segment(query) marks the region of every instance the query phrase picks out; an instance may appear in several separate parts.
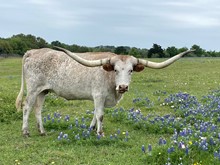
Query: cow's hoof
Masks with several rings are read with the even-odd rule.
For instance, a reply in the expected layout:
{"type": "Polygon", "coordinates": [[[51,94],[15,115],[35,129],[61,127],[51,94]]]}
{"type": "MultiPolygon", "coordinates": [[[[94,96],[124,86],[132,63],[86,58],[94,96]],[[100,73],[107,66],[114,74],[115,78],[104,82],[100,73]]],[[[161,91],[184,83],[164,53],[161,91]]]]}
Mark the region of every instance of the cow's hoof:
{"type": "Polygon", "coordinates": [[[105,137],[104,132],[102,131],[98,132],[97,131],[97,135],[100,135],[101,137],[105,137]]]}
{"type": "Polygon", "coordinates": [[[46,132],[41,132],[40,135],[42,136],[46,136],[47,135],[46,132]]]}
{"type": "Polygon", "coordinates": [[[29,137],[30,135],[28,128],[24,128],[23,130],[22,128],[23,134],[24,137],[29,137]]]}
{"type": "Polygon", "coordinates": [[[23,132],[23,137],[27,138],[30,137],[30,133],[28,131],[24,131],[26,132],[23,132]]]}

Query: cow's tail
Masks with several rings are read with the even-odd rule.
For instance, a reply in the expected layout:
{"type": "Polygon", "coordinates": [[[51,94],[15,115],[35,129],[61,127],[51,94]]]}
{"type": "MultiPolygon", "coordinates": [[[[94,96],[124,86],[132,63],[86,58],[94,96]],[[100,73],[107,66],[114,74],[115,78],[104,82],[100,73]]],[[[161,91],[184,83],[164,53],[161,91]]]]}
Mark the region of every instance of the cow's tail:
{"type": "Polygon", "coordinates": [[[22,109],[23,100],[24,88],[24,66],[25,54],[22,60],[22,67],[21,82],[21,86],[20,91],[17,97],[15,105],[17,110],[17,111],[21,111],[22,109]]]}

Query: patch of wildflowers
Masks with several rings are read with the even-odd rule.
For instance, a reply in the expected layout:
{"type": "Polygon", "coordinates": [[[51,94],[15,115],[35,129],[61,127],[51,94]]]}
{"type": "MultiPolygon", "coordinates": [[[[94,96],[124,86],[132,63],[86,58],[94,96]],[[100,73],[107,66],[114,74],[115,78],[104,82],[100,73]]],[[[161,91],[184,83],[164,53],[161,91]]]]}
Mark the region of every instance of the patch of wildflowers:
{"type": "Polygon", "coordinates": [[[144,154],[146,152],[145,147],[146,146],[142,145],[141,149],[144,154]]]}
{"type": "MultiPolygon", "coordinates": [[[[155,115],[154,113],[150,113],[145,116],[140,109],[133,108],[126,110],[122,108],[118,108],[107,113],[112,121],[124,121],[134,127],[149,133],[168,133],[172,134],[171,140],[167,140],[163,138],[158,139],[158,148],[162,148],[164,152],[159,152],[163,154],[167,152],[167,156],[173,159],[171,155],[175,155],[179,159],[178,153],[182,153],[180,155],[190,155],[196,151],[211,152],[216,159],[220,159],[219,147],[220,145],[220,131],[219,127],[220,119],[220,90],[217,95],[216,91],[207,96],[204,96],[200,103],[197,98],[186,93],[178,92],[180,93],[169,95],[165,100],[163,106],[169,106],[174,113],[168,114],[161,116],[155,115]]],[[[81,120],[68,118],[68,117],[61,118],[60,113],[54,113],[54,116],[48,115],[44,118],[44,125],[48,128],[66,129],[75,133],[72,134],[68,134],[68,139],[78,140],[89,139],[97,140],[99,137],[93,134],[88,126],[86,115],[87,116],[93,113],[86,111],[85,117],[82,117],[81,120]]],[[[120,133],[122,132],[118,129],[107,138],[112,142],[121,141],[119,140],[128,141],[128,131],[120,133]]],[[[57,135],[57,140],[65,140],[64,135],[67,132],[57,135]]],[[[152,149],[149,144],[147,149],[150,154],[152,149]]],[[[146,152],[144,144],[141,148],[142,152],[146,152]]],[[[182,164],[182,157],[181,160],[176,161],[176,164],[182,164]]],[[[144,99],[138,99],[134,104],[139,102],[144,99]]],[[[102,141],[104,139],[100,137],[98,141],[102,141]]],[[[170,163],[170,159],[169,161],[166,163],[170,163]]],[[[184,159],[188,156],[185,156],[184,159]]]]}

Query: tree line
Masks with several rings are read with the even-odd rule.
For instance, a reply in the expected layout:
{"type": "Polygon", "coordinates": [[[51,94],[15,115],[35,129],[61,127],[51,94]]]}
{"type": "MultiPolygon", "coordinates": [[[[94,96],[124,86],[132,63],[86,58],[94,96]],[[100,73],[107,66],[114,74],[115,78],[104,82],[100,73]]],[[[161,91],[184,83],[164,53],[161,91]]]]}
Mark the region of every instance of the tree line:
{"type": "MultiPolygon", "coordinates": [[[[117,46],[119,47],[111,46],[103,46],[91,47],[81,46],[74,44],[70,45],[57,41],[53,41],[49,44],[45,39],[29,34],[28,35],[22,34],[18,34],[8,38],[0,38],[0,56],[6,57],[11,56],[23,56],[26,51],[32,49],[43,48],[47,47],[51,48],[54,46],[59,46],[67,49],[73,52],[112,52],[117,54],[132,55],[138,58],[164,58],[171,57],[177,54],[186,50],[188,50],[189,49],[185,47],[179,48],[174,47],[176,46],[171,46],[166,48],[162,48],[159,44],[154,43],[151,48],[147,49],[148,48],[140,48],[124,46],[117,46]]],[[[220,57],[220,52],[212,51],[207,51],[203,49],[198,45],[194,44],[190,49],[195,49],[195,52],[192,53],[187,56],[194,57],[220,57]]]]}

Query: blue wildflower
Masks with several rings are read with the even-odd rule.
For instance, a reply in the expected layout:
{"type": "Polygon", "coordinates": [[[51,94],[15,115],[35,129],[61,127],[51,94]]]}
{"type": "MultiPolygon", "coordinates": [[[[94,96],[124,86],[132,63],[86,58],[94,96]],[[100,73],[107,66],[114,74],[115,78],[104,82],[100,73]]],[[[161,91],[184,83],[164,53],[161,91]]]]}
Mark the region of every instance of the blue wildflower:
{"type": "Polygon", "coordinates": [[[159,140],[159,145],[163,145],[163,139],[161,137],[159,140]]]}
{"type": "Polygon", "coordinates": [[[78,119],[77,117],[75,120],[75,125],[77,128],[79,124],[78,119]]]}
{"type": "Polygon", "coordinates": [[[50,118],[50,114],[49,115],[48,113],[47,118],[49,121],[51,117],[50,118]]]}
{"type": "Polygon", "coordinates": [[[141,149],[143,153],[147,152],[145,151],[145,147],[146,146],[142,145],[141,149]]]}
{"type": "Polygon", "coordinates": [[[101,135],[97,135],[97,139],[100,140],[101,139],[101,135]]]}
{"type": "Polygon", "coordinates": [[[187,146],[185,151],[186,155],[190,154],[189,153],[189,148],[187,146]]]}
{"type": "Polygon", "coordinates": [[[59,134],[58,139],[59,140],[63,139],[62,138],[59,134]]]}
{"type": "Polygon", "coordinates": [[[120,129],[118,129],[117,132],[118,136],[120,133],[120,129]]]}
{"type": "Polygon", "coordinates": [[[44,118],[44,122],[45,124],[47,120],[45,116],[44,118]]]}
{"type": "Polygon", "coordinates": [[[64,134],[63,137],[65,139],[67,139],[68,138],[68,134],[64,134]]]}
{"type": "Polygon", "coordinates": [[[127,138],[129,134],[127,130],[126,132],[126,136],[127,138]]]}
{"type": "Polygon", "coordinates": [[[148,151],[151,152],[152,151],[152,147],[150,143],[148,146],[148,151]]]}

